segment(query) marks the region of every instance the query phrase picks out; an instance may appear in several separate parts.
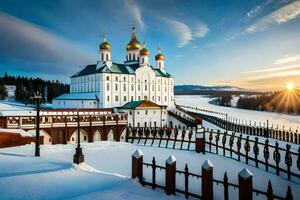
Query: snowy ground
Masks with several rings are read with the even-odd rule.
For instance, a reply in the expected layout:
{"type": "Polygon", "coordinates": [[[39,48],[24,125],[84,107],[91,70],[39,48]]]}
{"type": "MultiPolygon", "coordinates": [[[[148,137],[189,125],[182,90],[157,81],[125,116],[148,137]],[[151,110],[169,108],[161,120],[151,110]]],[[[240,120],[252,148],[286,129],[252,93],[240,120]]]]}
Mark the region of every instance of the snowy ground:
{"type": "MultiPolygon", "coordinates": [[[[29,145],[18,147],[8,148],[0,150],[0,186],[1,200],[12,199],[119,199],[176,199],[174,196],[166,196],[162,190],[153,190],[141,187],[136,181],[130,179],[131,171],[131,153],[139,147],[144,153],[144,162],[151,162],[153,155],[156,159],[158,165],[163,165],[170,154],[174,155],[177,159],[177,169],[184,169],[185,164],[188,163],[190,171],[199,174],[201,171],[201,166],[207,158],[214,164],[214,178],[221,180],[226,170],[231,183],[237,183],[238,178],[236,174],[246,166],[254,175],[253,182],[256,189],[263,190],[267,190],[267,183],[269,179],[272,181],[273,189],[276,194],[284,196],[288,185],[291,185],[294,196],[294,199],[300,199],[300,185],[275,175],[233,160],[227,159],[222,156],[208,153],[204,155],[195,152],[175,150],[161,148],[138,146],[133,144],[108,142],[93,143],[83,144],[83,151],[85,155],[85,162],[87,166],[77,167],[72,164],[72,158],[74,153],[75,145],[45,145],[41,146],[41,158],[32,157],[34,150],[34,145],[29,145]]],[[[199,180],[190,178],[190,190],[195,193],[200,193],[201,184],[199,180]]],[[[222,199],[223,191],[222,187],[215,185],[215,199],[222,199]]],[[[157,182],[164,185],[164,173],[157,169],[157,182]]],[[[144,176],[147,180],[151,180],[151,168],[144,168],[144,176]]],[[[230,188],[230,199],[237,199],[238,190],[230,188]]],[[[177,184],[179,188],[184,188],[184,181],[182,176],[177,178],[177,184]]],[[[261,196],[255,196],[255,199],[265,199],[261,196]]],[[[179,195],[178,199],[183,199],[183,196],[179,195]]]]}
{"type": "Polygon", "coordinates": [[[275,127],[278,125],[280,129],[284,126],[287,130],[291,127],[294,131],[295,130],[300,127],[300,115],[296,116],[269,112],[260,111],[256,111],[236,108],[219,106],[208,103],[209,102],[209,98],[205,96],[195,95],[176,95],[175,98],[177,104],[182,105],[186,105],[193,106],[204,109],[218,112],[227,113],[229,117],[233,118],[237,118],[243,120],[252,121],[252,125],[256,121],[258,126],[259,122],[263,123],[262,124],[269,120],[269,125],[275,127]]]}

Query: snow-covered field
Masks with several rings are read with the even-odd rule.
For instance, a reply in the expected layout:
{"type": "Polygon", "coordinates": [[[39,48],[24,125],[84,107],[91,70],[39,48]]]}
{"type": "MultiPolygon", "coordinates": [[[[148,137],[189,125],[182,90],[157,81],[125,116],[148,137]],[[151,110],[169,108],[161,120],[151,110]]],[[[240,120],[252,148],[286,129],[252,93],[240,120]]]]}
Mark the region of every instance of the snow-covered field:
{"type": "MultiPolygon", "coordinates": [[[[247,165],[219,155],[206,153],[205,155],[194,152],[151,147],[138,146],[133,144],[103,141],[103,142],[83,144],[83,150],[85,157],[85,166],[78,167],[72,164],[72,160],[75,150],[75,145],[41,145],[41,158],[36,158],[32,156],[34,152],[34,145],[29,145],[17,147],[0,149],[0,188],[1,200],[12,199],[178,199],[183,199],[182,195],[172,196],[166,196],[162,190],[153,190],[141,187],[137,182],[129,178],[131,174],[131,154],[139,147],[144,153],[144,162],[151,162],[153,155],[156,159],[158,165],[163,165],[170,154],[174,155],[177,159],[177,169],[183,170],[186,163],[187,163],[191,172],[199,174],[201,171],[201,166],[208,158],[214,165],[214,178],[222,180],[225,171],[227,171],[230,182],[237,183],[238,179],[237,173],[245,167],[249,169],[254,175],[253,180],[254,188],[267,191],[267,183],[269,179],[272,181],[273,189],[276,195],[284,196],[288,185],[292,187],[294,199],[300,199],[300,185],[294,182],[291,182],[284,178],[247,165]]],[[[201,184],[199,180],[190,178],[190,190],[195,193],[200,193],[201,184]]],[[[215,185],[215,199],[222,199],[223,191],[222,186],[215,185]]],[[[157,169],[157,182],[164,185],[164,173],[157,169]]],[[[147,180],[151,180],[151,168],[144,167],[144,176],[147,180]]],[[[238,191],[239,190],[230,188],[230,199],[237,199],[238,191]]],[[[184,189],[184,178],[177,177],[177,186],[184,189]]],[[[265,199],[265,197],[255,195],[255,199],[265,199]]]]}
{"type": "Polygon", "coordinates": [[[185,105],[197,107],[203,109],[214,111],[218,112],[227,113],[229,117],[238,119],[245,120],[249,123],[251,120],[253,125],[255,121],[259,124],[259,122],[264,123],[269,119],[269,125],[275,127],[278,125],[280,129],[284,126],[287,130],[291,127],[294,131],[298,128],[300,128],[300,115],[296,116],[297,115],[290,115],[260,111],[256,111],[236,108],[219,106],[208,103],[209,102],[209,98],[205,96],[195,95],[176,95],[175,98],[176,103],[180,105],[185,105]]]}

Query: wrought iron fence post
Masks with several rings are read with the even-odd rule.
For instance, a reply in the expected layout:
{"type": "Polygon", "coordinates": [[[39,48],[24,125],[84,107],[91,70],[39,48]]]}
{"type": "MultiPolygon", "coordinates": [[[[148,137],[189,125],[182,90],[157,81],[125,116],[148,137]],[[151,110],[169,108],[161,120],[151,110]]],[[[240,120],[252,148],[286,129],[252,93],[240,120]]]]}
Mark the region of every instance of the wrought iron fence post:
{"type": "Polygon", "coordinates": [[[165,190],[168,195],[175,194],[176,180],[176,158],[172,155],[170,155],[166,161],[165,165],[166,165],[165,182],[166,186],[165,190]]]}
{"type": "Polygon", "coordinates": [[[136,177],[138,178],[140,183],[143,185],[143,152],[139,149],[137,149],[132,155],[132,178],[136,178],[136,177]]]}
{"type": "Polygon", "coordinates": [[[213,164],[208,160],[207,160],[203,163],[202,168],[202,196],[203,200],[213,200],[213,164]]]}
{"type": "Polygon", "coordinates": [[[238,176],[239,188],[239,200],[252,200],[253,198],[253,186],[252,179],[253,175],[248,169],[244,168],[243,170],[239,172],[238,176]]]}

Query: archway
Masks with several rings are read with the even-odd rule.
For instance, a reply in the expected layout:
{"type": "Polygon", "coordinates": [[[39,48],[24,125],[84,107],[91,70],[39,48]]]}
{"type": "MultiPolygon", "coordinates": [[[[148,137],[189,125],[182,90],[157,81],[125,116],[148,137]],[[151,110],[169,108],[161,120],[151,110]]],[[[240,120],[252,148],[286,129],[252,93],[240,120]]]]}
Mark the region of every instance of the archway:
{"type": "MultiPolygon", "coordinates": [[[[52,144],[52,139],[50,135],[45,131],[41,129],[40,130],[40,136],[43,136],[43,144],[52,144]]],[[[27,132],[32,135],[35,136],[36,136],[36,129],[31,129],[33,130],[28,130],[27,132]]]]}
{"type": "Polygon", "coordinates": [[[107,135],[107,141],[115,141],[115,130],[114,129],[110,129],[107,135]]]}
{"type": "MultiPolygon", "coordinates": [[[[87,132],[82,129],[80,129],[80,142],[83,143],[87,143],[88,141],[88,136],[87,132]]],[[[71,140],[67,142],[73,144],[76,143],[77,143],[77,137],[78,133],[76,132],[79,130],[75,130],[71,136],[70,139],[71,140]]]]}
{"type": "Polygon", "coordinates": [[[126,140],[126,126],[122,131],[120,135],[120,140],[121,142],[125,142],[126,140]]]}
{"type": "Polygon", "coordinates": [[[93,138],[93,142],[101,141],[101,132],[98,130],[94,133],[93,138]]]}

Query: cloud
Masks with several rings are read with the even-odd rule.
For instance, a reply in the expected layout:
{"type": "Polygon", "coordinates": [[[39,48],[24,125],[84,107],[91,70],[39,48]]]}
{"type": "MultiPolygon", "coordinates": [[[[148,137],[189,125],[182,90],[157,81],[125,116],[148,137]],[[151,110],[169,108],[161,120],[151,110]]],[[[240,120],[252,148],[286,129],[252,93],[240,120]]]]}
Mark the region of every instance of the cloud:
{"type": "Polygon", "coordinates": [[[274,62],[274,64],[278,65],[279,64],[283,64],[290,63],[295,61],[300,60],[300,54],[296,55],[292,55],[294,56],[286,55],[279,59],[274,62]]]}
{"type": "Polygon", "coordinates": [[[258,5],[254,8],[250,10],[247,14],[248,19],[249,18],[251,18],[255,17],[263,11],[265,7],[269,6],[268,5],[274,1],[275,0],[270,0],[266,1],[258,5]]]}
{"type": "Polygon", "coordinates": [[[142,16],[141,11],[137,4],[132,0],[125,0],[124,3],[125,1],[125,6],[126,8],[132,16],[138,25],[142,28],[144,27],[144,23],[142,19],[142,16]]]}
{"type": "Polygon", "coordinates": [[[193,36],[197,38],[201,38],[205,37],[208,32],[209,32],[209,28],[207,27],[208,26],[202,23],[199,23],[193,30],[193,36]]]}
{"type": "Polygon", "coordinates": [[[189,44],[191,41],[196,39],[197,38],[202,38],[206,36],[209,31],[209,29],[206,24],[201,23],[197,23],[197,25],[193,28],[191,28],[186,24],[180,21],[168,18],[165,17],[164,20],[167,23],[168,27],[168,33],[170,32],[170,28],[172,30],[171,32],[177,36],[179,41],[178,47],[180,48],[185,46],[189,44]]]}
{"type": "Polygon", "coordinates": [[[287,82],[292,82],[295,84],[300,86],[300,65],[288,65],[290,66],[273,67],[267,68],[251,71],[244,72],[244,74],[249,74],[241,80],[239,84],[242,85],[253,88],[261,89],[265,88],[272,89],[276,89],[284,87],[284,83],[287,82]]]}
{"type": "Polygon", "coordinates": [[[300,1],[294,1],[274,11],[268,15],[262,18],[252,25],[250,26],[246,29],[246,33],[250,33],[259,32],[263,31],[267,29],[271,26],[275,24],[281,24],[289,21],[293,19],[294,19],[300,15],[300,1]]]}
{"type": "Polygon", "coordinates": [[[283,71],[296,69],[300,69],[300,65],[288,65],[290,66],[274,67],[267,68],[256,70],[243,72],[244,74],[255,73],[273,72],[283,71]]]}
{"type": "Polygon", "coordinates": [[[87,50],[84,50],[70,41],[63,38],[52,32],[34,24],[25,21],[10,15],[0,12],[0,55],[0,59],[10,64],[27,63],[18,67],[24,69],[48,73],[73,73],[75,69],[71,70],[70,66],[77,66],[95,60],[95,55],[87,50]]]}
{"type": "Polygon", "coordinates": [[[186,45],[193,39],[192,34],[192,32],[190,28],[185,24],[179,21],[168,18],[164,18],[167,23],[168,23],[170,27],[173,31],[173,32],[179,39],[179,46],[177,47],[182,47],[186,45]]]}

